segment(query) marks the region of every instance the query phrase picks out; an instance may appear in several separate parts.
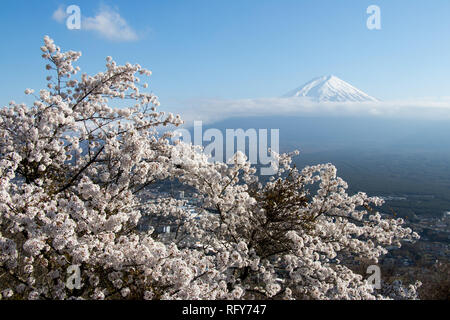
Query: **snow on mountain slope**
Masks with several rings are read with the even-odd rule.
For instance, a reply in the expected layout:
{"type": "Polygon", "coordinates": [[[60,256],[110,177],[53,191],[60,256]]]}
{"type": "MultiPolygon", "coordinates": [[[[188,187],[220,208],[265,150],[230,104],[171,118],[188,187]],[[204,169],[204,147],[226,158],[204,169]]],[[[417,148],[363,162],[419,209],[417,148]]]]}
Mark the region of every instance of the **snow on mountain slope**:
{"type": "Polygon", "coordinates": [[[286,94],[284,97],[308,97],[314,101],[323,102],[327,101],[332,102],[355,102],[378,101],[376,98],[372,97],[335,76],[330,75],[317,78],[314,79],[302,86],[286,94]]]}

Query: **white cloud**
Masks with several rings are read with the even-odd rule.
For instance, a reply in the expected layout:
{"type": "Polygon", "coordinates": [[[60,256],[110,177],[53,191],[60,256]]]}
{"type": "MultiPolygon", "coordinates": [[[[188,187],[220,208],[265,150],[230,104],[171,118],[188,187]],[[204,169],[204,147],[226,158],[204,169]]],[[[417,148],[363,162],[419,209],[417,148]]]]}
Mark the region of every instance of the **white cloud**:
{"type": "Polygon", "coordinates": [[[305,98],[261,98],[259,99],[248,99],[230,100],[210,99],[191,101],[186,102],[181,114],[182,118],[188,122],[195,120],[201,120],[205,122],[212,122],[232,117],[265,116],[331,116],[335,117],[344,116],[370,116],[370,117],[435,119],[450,120],[450,98],[410,100],[385,101],[369,102],[349,102],[345,103],[333,102],[315,102],[305,98]]]}
{"type": "Polygon", "coordinates": [[[86,17],[82,19],[82,29],[95,31],[102,36],[110,40],[117,41],[134,41],[138,39],[136,32],[129,26],[125,19],[122,18],[118,12],[114,10],[107,6],[103,6],[95,17],[86,17]]]}
{"type": "MultiPolygon", "coordinates": [[[[81,23],[81,30],[92,31],[109,40],[116,41],[135,41],[139,38],[136,32],[130,27],[125,19],[119,14],[118,10],[105,5],[102,5],[95,16],[91,17],[82,16],[81,23]]],[[[53,19],[61,23],[63,23],[68,15],[67,15],[63,6],[60,6],[53,14],[53,19]]]]}
{"type": "Polygon", "coordinates": [[[60,5],[56,11],[55,10],[52,16],[53,19],[60,23],[63,23],[67,16],[66,12],[64,7],[60,5]]]}

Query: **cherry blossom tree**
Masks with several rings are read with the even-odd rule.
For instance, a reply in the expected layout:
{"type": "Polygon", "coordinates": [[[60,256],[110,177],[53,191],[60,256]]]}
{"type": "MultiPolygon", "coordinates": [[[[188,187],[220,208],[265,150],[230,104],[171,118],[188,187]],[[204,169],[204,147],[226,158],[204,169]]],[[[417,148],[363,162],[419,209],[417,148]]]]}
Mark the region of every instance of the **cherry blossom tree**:
{"type": "Polygon", "coordinates": [[[347,262],[363,257],[377,263],[379,257],[387,252],[385,246],[400,245],[403,239],[416,239],[418,235],[402,225],[402,219],[384,219],[371,207],[382,204],[382,200],[362,193],[348,196],[346,183],[336,175],[336,168],[330,164],[307,167],[301,170],[292,165],[292,154],[276,155],[279,163],[278,174],[262,182],[244,155],[238,152],[233,158],[233,164],[214,163],[196,147],[172,139],[171,130],[158,130],[165,126],[178,126],[183,123],[179,116],[157,111],[158,97],[144,92],[148,85],[139,79],[152,73],[136,64],[117,65],[110,56],[106,60],[106,70],[93,76],[79,74],[80,68],[73,66],[82,53],[71,51],[64,52],[45,36],[41,55],[47,62],[47,88],[37,93],[28,88],[24,93],[36,97],[33,107],[13,102],[0,110],[0,290],[2,299],[382,299],[386,298],[415,299],[418,284],[406,286],[394,282],[377,291],[364,277],[350,270],[347,262]],[[185,200],[161,194],[154,202],[142,196],[157,183],[175,178],[179,184],[192,188],[198,200],[197,215],[186,209],[185,200]],[[164,218],[176,227],[173,237],[164,237],[155,230],[159,227],[156,222],[147,232],[138,229],[142,215],[154,218],[164,218]],[[76,266],[80,272],[80,286],[67,286],[69,266],[76,266]]]}

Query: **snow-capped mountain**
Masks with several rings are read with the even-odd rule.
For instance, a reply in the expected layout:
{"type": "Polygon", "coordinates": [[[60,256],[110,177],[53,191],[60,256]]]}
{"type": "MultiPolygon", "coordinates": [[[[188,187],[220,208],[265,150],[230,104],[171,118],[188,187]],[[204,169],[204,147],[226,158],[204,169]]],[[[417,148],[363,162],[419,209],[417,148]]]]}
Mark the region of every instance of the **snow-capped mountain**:
{"type": "Polygon", "coordinates": [[[334,102],[355,102],[378,101],[377,99],[367,94],[344,81],[333,75],[329,75],[313,79],[302,86],[287,93],[284,97],[307,97],[314,101],[323,102],[327,101],[334,102]]]}

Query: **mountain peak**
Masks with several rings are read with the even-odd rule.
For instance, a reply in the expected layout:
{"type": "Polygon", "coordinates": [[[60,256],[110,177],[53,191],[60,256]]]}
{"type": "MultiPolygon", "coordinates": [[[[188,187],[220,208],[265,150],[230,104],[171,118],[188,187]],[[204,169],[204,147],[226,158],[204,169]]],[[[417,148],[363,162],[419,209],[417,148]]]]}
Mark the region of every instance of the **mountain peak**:
{"type": "Polygon", "coordinates": [[[316,78],[308,82],[302,86],[286,94],[285,97],[307,97],[315,101],[320,102],[330,101],[331,102],[355,102],[378,101],[376,98],[372,97],[341,79],[334,75],[328,75],[316,78]]]}

